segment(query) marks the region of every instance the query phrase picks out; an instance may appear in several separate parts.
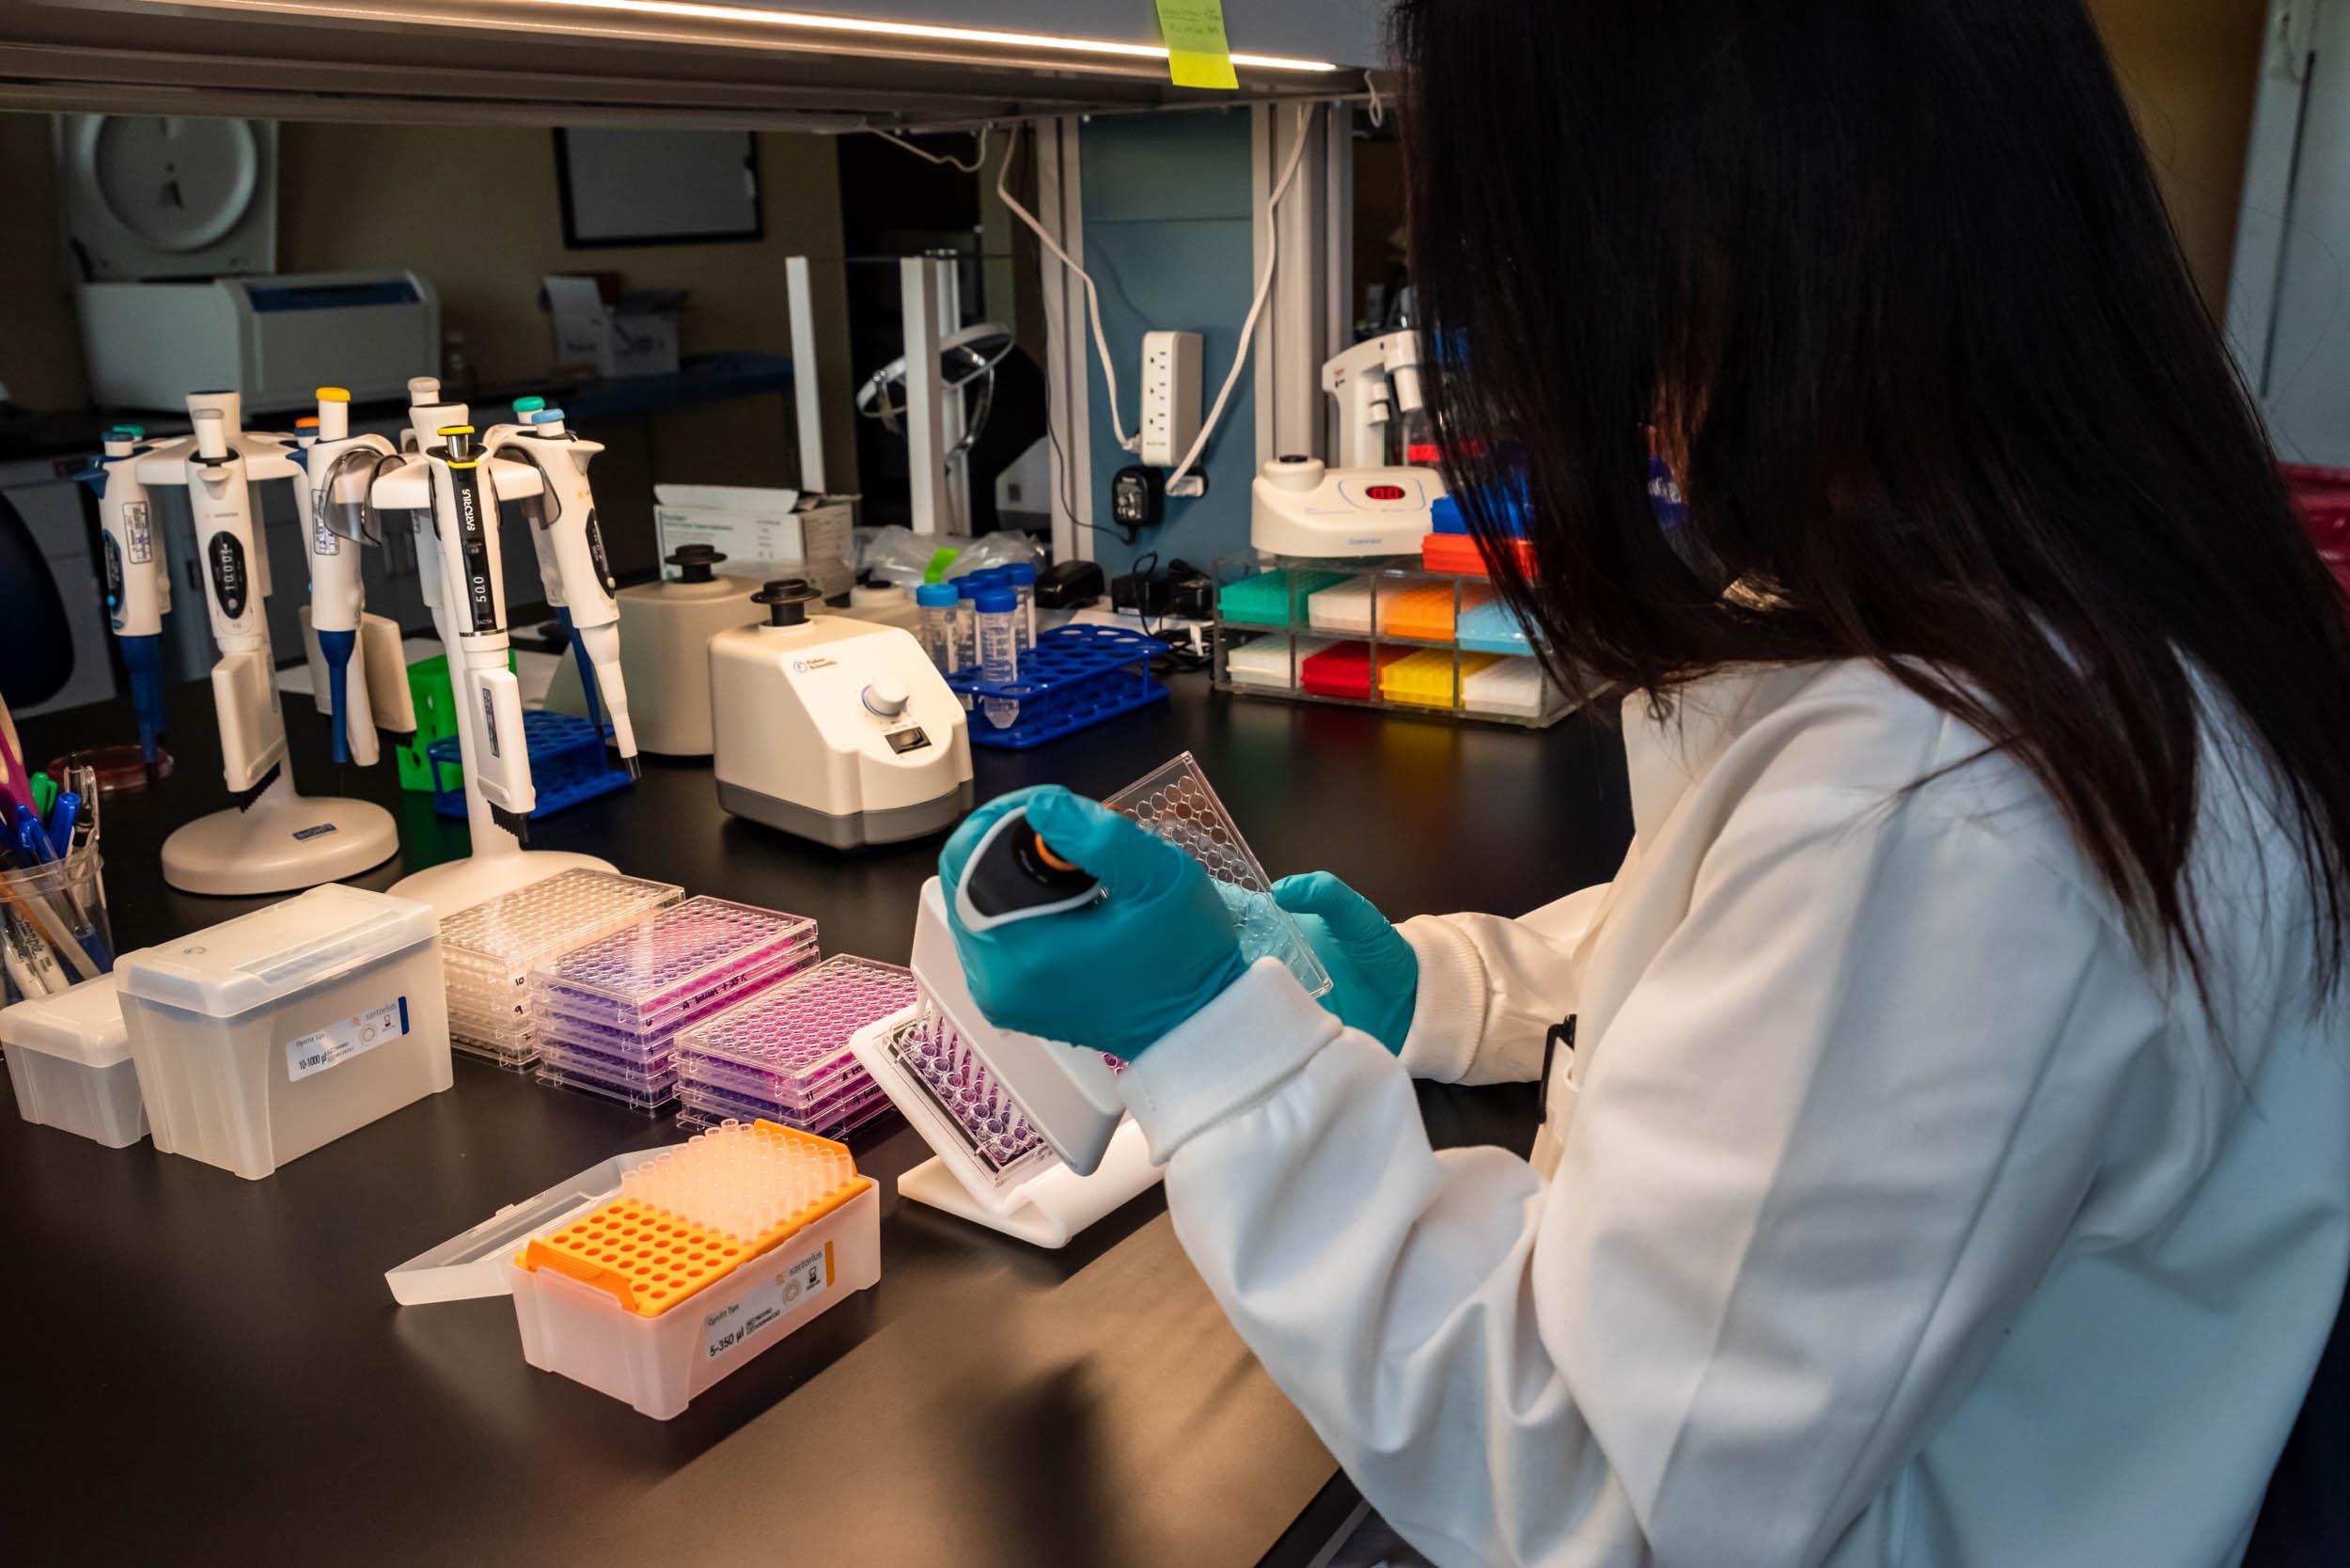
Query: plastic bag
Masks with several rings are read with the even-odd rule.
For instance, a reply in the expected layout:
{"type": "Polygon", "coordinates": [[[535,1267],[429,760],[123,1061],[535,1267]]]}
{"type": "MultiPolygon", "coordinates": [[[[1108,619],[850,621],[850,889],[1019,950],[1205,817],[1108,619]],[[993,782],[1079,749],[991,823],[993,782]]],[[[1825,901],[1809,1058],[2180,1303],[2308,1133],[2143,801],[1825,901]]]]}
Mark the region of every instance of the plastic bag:
{"type": "Polygon", "coordinates": [[[873,581],[912,588],[922,583],[932,558],[944,548],[958,552],[946,575],[950,579],[976,571],[1024,563],[1042,567],[1047,552],[1037,539],[1012,528],[979,536],[918,535],[903,525],[856,528],[857,571],[873,581]]]}

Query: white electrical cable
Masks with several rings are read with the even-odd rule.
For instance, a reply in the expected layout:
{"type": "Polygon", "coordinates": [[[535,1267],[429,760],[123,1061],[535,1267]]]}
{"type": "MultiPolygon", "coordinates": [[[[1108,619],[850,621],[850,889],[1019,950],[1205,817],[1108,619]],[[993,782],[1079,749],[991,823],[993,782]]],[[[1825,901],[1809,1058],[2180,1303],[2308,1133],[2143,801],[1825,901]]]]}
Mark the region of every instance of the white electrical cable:
{"type": "Polygon", "coordinates": [[[934,165],[944,165],[964,173],[978,173],[983,165],[992,126],[984,126],[978,133],[978,143],[972,161],[966,164],[950,156],[935,154],[911,143],[893,131],[875,127],[866,127],[868,131],[903,150],[934,165]]]}
{"type": "Polygon", "coordinates": [[[1017,132],[1008,141],[1006,155],[999,168],[995,190],[1005,208],[1032,230],[1045,249],[1084,283],[1093,340],[1105,381],[1108,410],[1119,447],[1131,451],[1139,447],[1139,434],[1128,435],[1119,416],[1119,387],[1101,319],[1096,287],[1089,273],[1072,259],[1026,209],[1012,196],[1008,188],[1009,166],[1018,146],[1017,132]]]}
{"type": "Polygon", "coordinates": [[[1252,304],[1243,325],[1233,361],[1223,384],[1192,446],[1165,484],[1170,495],[1191,472],[1211,438],[1250,355],[1256,327],[1270,292],[1277,258],[1277,207],[1298,170],[1308,140],[1308,128],[1314,105],[1303,103],[1297,111],[1292,152],[1283,172],[1269,196],[1266,210],[1266,258],[1252,304]]]}

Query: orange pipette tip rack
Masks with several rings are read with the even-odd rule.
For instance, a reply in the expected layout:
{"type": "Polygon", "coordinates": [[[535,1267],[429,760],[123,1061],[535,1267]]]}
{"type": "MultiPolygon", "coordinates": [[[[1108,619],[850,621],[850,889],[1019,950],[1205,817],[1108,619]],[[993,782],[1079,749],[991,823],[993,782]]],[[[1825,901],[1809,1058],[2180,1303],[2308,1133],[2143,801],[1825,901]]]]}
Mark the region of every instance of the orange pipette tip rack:
{"type": "Polygon", "coordinates": [[[551,1269],[613,1295],[624,1309],[644,1317],[656,1317],[768,1252],[874,1185],[871,1178],[857,1174],[846,1147],[840,1144],[762,1120],[738,1130],[779,1155],[827,1153],[849,1173],[826,1185],[792,1194],[799,1202],[752,1235],[739,1235],[693,1220],[648,1200],[623,1194],[556,1234],[530,1242],[516,1262],[526,1270],[551,1269]]]}

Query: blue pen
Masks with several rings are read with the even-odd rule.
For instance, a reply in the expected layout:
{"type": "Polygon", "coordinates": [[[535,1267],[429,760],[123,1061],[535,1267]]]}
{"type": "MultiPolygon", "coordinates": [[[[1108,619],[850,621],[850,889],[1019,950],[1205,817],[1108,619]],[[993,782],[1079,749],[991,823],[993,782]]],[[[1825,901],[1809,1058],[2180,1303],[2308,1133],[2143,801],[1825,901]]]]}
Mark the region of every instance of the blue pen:
{"type": "Polygon", "coordinates": [[[80,793],[70,791],[61,791],[57,797],[46,831],[55,857],[64,858],[71,844],[74,826],[82,803],[80,793]]]}
{"type": "Polygon", "coordinates": [[[20,855],[26,867],[38,866],[54,858],[48,841],[38,816],[28,805],[19,804],[14,808],[14,833],[20,855]]]}

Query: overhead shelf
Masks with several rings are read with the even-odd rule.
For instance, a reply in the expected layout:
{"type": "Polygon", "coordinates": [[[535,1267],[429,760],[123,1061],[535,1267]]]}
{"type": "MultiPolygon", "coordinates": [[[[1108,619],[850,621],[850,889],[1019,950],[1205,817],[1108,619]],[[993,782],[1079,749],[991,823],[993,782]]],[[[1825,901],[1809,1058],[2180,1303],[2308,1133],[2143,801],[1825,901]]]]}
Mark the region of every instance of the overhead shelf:
{"type": "MultiPolygon", "coordinates": [[[[735,0],[38,0],[9,7],[0,28],[0,108],[359,121],[703,126],[832,131],[867,127],[947,128],[1030,116],[1135,111],[1345,92],[1360,84],[1357,66],[1303,54],[1248,54],[1246,36],[1234,36],[1237,93],[1174,87],[1152,26],[1146,42],[1132,37],[1149,0],[956,6],[946,23],[931,0],[814,0],[824,15],[735,0]],[[1067,37],[1039,30],[1039,16],[1067,37]]],[[[1371,52],[1340,0],[1276,9],[1280,40],[1335,41],[1355,55],[1371,52]]]]}

